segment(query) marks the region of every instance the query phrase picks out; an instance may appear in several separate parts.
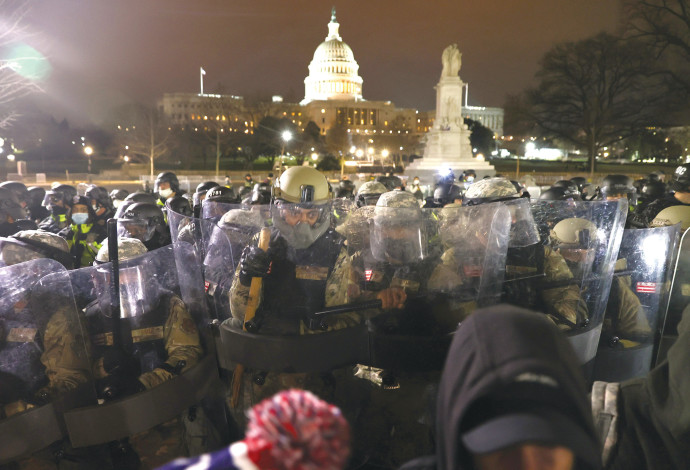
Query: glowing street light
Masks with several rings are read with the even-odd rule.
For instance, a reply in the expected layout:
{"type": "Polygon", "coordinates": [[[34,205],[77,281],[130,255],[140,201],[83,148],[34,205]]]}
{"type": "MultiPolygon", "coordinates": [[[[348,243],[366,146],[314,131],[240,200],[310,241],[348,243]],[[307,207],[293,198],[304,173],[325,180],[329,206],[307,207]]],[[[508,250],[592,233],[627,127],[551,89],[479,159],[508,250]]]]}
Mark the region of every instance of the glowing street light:
{"type": "Polygon", "coordinates": [[[355,154],[358,158],[360,158],[362,157],[364,153],[362,149],[356,149],[355,154]]]}
{"type": "Polygon", "coordinates": [[[382,150],[381,154],[384,159],[388,157],[389,155],[389,151],[387,149],[383,149],[385,150],[382,150]]]}
{"type": "Polygon", "coordinates": [[[285,152],[285,146],[292,138],[293,137],[291,132],[286,130],[281,133],[281,137],[283,141],[283,142],[281,150],[281,161],[284,156],[285,152]]]}
{"type": "Polygon", "coordinates": [[[84,148],[84,152],[87,156],[88,160],[88,164],[87,173],[90,174],[91,172],[92,166],[92,162],[91,157],[94,151],[92,147],[91,146],[87,146],[84,148]]]}
{"type": "Polygon", "coordinates": [[[11,161],[11,162],[15,161],[15,155],[13,154],[8,154],[7,156],[7,160],[11,161]]]}
{"type": "Polygon", "coordinates": [[[318,154],[315,152],[311,154],[312,161],[313,160],[315,161],[318,160],[318,154]]]}

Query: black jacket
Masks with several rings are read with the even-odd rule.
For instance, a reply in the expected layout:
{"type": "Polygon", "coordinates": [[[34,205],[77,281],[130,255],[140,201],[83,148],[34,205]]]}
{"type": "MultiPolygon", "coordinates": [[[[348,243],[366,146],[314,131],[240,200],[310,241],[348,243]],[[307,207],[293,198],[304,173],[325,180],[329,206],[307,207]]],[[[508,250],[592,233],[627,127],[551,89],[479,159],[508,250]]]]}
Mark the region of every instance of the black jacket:
{"type": "MultiPolygon", "coordinates": [[[[464,447],[462,439],[463,426],[472,414],[483,413],[479,400],[496,393],[511,392],[517,377],[528,373],[541,374],[553,378],[559,385],[554,395],[559,402],[556,406],[567,410],[569,417],[591,438],[592,450],[589,459],[598,462],[600,453],[593,422],[584,379],[574,353],[564,336],[558,330],[544,315],[509,305],[501,305],[478,310],[460,325],[454,336],[444,368],[439,388],[436,418],[437,451],[435,457],[427,457],[407,463],[403,469],[435,468],[447,470],[474,469],[471,452],[464,447]]],[[[597,466],[587,466],[578,459],[578,468],[597,468],[597,466]]]]}

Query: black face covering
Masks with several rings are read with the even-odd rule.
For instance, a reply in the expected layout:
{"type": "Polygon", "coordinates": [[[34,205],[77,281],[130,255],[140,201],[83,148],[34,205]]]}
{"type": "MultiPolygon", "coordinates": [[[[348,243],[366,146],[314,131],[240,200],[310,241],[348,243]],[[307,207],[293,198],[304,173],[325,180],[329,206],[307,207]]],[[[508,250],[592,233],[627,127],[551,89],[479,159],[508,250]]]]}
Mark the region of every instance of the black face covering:
{"type": "Polygon", "coordinates": [[[54,205],[50,205],[49,209],[53,215],[62,215],[67,213],[67,208],[60,206],[54,205]]]}

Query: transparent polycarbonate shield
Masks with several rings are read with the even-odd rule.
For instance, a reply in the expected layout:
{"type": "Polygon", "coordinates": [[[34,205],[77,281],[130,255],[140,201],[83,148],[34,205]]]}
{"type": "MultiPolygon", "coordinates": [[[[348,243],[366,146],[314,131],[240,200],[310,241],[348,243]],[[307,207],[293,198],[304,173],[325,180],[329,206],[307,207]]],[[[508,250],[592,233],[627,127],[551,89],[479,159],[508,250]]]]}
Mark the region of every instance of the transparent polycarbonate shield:
{"type": "Polygon", "coordinates": [[[668,303],[668,285],[671,275],[671,261],[677,246],[679,236],[679,225],[659,228],[625,230],[623,236],[606,309],[603,326],[594,368],[594,379],[606,381],[622,381],[645,375],[649,371],[652,364],[655,343],[659,341],[659,331],[664,320],[668,303]]]}
{"type": "MultiPolygon", "coordinates": [[[[527,292],[532,305],[522,305],[546,313],[569,337],[582,364],[591,363],[596,351],[619,248],[622,239],[627,207],[626,201],[534,201],[533,213],[543,241],[535,248],[539,276],[534,281],[520,286],[520,292],[527,292]]],[[[507,272],[513,263],[515,270],[520,271],[521,256],[512,257],[509,249],[507,272]]]]}
{"type": "Polygon", "coordinates": [[[690,305],[690,228],[682,234],[674,262],[667,313],[665,320],[662,325],[662,336],[660,342],[658,354],[655,363],[658,364],[665,359],[669,348],[674,344],[678,336],[678,325],[684,314],[689,310],[687,305],[690,305]]]}
{"type": "Polygon", "coordinates": [[[251,207],[247,209],[230,209],[216,224],[211,220],[205,220],[201,221],[204,233],[211,233],[206,247],[203,266],[206,294],[216,318],[223,320],[227,319],[230,314],[229,298],[230,288],[243,250],[251,243],[256,243],[257,233],[266,223],[261,212],[251,207]]]}
{"type": "Polygon", "coordinates": [[[230,203],[211,201],[205,200],[202,202],[201,219],[213,219],[217,220],[224,214],[228,211],[239,207],[239,204],[235,203],[230,203]]]}
{"type": "Polygon", "coordinates": [[[143,431],[177,416],[190,406],[201,404],[196,418],[225,421],[213,383],[218,382],[213,349],[208,347],[200,329],[209,323],[200,271],[186,265],[196,259],[192,246],[179,242],[138,256],[119,260],[119,296],[114,298],[110,283],[114,268],[110,262],[75,271],[71,276],[75,283],[87,277],[91,279],[92,301],[86,307],[84,313],[86,328],[90,341],[91,362],[96,365],[96,392],[105,405],[96,409],[80,409],[70,414],[68,422],[71,437],[78,447],[110,442],[143,431]]]}
{"type": "Polygon", "coordinates": [[[419,335],[431,335],[451,332],[478,305],[490,304],[498,301],[510,229],[510,215],[506,206],[496,205],[434,209],[363,207],[353,212],[344,227],[351,263],[347,302],[358,302],[377,299],[382,301],[381,308],[368,312],[368,320],[381,331],[388,333],[419,335]]]}
{"type": "Polygon", "coordinates": [[[135,238],[145,243],[150,241],[154,237],[156,229],[155,225],[154,225],[147,220],[125,219],[117,219],[117,229],[118,237],[135,238]]]}
{"type": "Polygon", "coordinates": [[[5,463],[39,450],[65,437],[61,411],[77,406],[96,404],[91,368],[79,315],[67,271],[55,260],[37,259],[0,269],[0,463],[5,463]]]}
{"type": "Polygon", "coordinates": [[[339,198],[332,201],[332,226],[336,229],[340,226],[344,224],[347,220],[351,213],[357,209],[357,207],[353,199],[345,198],[339,198]]]}

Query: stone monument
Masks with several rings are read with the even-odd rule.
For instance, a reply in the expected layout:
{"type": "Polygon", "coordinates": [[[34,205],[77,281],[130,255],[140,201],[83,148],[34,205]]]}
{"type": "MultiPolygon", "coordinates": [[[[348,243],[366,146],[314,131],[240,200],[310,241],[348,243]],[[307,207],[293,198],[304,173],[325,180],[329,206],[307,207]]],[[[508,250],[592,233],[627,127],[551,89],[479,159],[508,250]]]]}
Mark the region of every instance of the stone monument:
{"type": "Polygon", "coordinates": [[[465,124],[462,115],[462,93],[464,85],[458,74],[461,67],[461,56],[456,43],[445,48],[442,55],[442,71],[440,79],[436,87],[436,113],[433,125],[425,137],[426,143],[423,158],[416,160],[406,168],[405,173],[411,177],[417,175],[427,180],[440,170],[452,169],[457,177],[464,170],[474,169],[478,178],[488,175],[494,175],[495,171],[492,165],[482,159],[478,159],[473,156],[470,141],[470,132],[465,124]]]}

